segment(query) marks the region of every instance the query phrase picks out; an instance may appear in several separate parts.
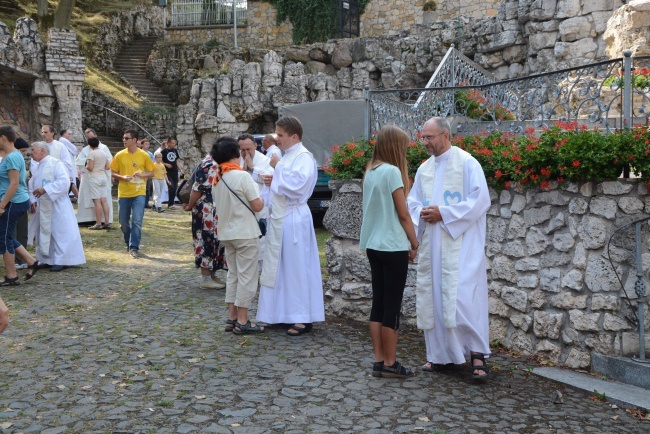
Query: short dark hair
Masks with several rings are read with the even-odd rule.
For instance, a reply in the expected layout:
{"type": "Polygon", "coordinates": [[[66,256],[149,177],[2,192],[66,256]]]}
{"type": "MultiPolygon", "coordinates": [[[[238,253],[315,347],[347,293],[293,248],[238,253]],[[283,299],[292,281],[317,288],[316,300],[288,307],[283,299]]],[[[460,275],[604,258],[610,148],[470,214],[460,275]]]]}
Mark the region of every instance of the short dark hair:
{"type": "Polygon", "coordinates": [[[14,147],[19,150],[20,149],[28,149],[30,146],[28,142],[24,139],[20,137],[17,137],[14,143],[14,147]]]}
{"type": "Polygon", "coordinates": [[[10,126],[2,126],[4,127],[0,127],[0,136],[5,136],[9,142],[14,143],[16,139],[16,134],[14,129],[10,126]]]}
{"type": "Polygon", "coordinates": [[[67,129],[64,129],[60,131],[60,136],[63,136],[67,131],[67,129]]]}
{"type": "Polygon", "coordinates": [[[249,139],[255,144],[256,144],[255,139],[251,134],[242,134],[238,136],[237,141],[237,142],[249,139]]]}
{"type": "Polygon", "coordinates": [[[212,158],[217,164],[221,164],[229,161],[235,158],[240,158],[240,152],[239,147],[236,140],[233,137],[225,136],[218,139],[212,147],[210,154],[212,158]]]}
{"type": "Polygon", "coordinates": [[[54,133],[55,131],[53,126],[51,125],[46,125],[48,124],[44,125],[43,124],[43,128],[47,128],[49,132],[54,133]]]}
{"type": "Polygon", "coordinates": [[[127,133],[131,135],[131,137],[137,141],[139,137],[138,138],[138,133],[136,130],[132,129],[129,129],[125,131],[124,134],[128,134],[127,133]]]}
{"type": "Polygon", "coordinates": [[[167,138],[166,143],[170,143],[172,141],[177,142],[177,141],[173,136],[172,138],[171,136],[167,138]]]}
{"type": "Polygon", "coordinates": [[[300,121],[295,117],[289,117],[285,117],[281,118],[276,122],[276,126],[281,128],[291,135],[296,134],[302,140],[303,129],[300,121]]]}
{"type": "Polygon", "coordinates": [[[88,144],[91,148],[97,148],[99,145],[100,141],[96,137],[92,137],[87,140],[88,144]]]}
{"type": "Polygon", "coordinates": [[[91,133],[96,136],[97,136],[97,134],[95,130],[91,128],[87,128],[84,132],[84,134],[87,134],[91,133]]]}

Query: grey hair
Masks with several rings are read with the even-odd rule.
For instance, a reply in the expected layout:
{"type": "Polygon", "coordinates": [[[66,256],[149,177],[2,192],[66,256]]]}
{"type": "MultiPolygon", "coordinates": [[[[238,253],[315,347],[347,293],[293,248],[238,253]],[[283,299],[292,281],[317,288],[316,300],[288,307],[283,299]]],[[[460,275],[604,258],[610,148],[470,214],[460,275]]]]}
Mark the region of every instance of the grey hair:
{"type": "Polygon", "coordinates": [[[434,124],[437,129],[447,132],[450,138],[452,137],[451,127],[447,119],[442,117],[432,117],[426,122],[428,123],[430,122],[434,124]]]}
{"type": "Polygon", "coordinates": [[[49,146],[46,142],[42,141],[37,141],[39,142],[33,142],[31,146],[32,148],[45,149],[46,153],[49,155],[50,151],[49,146]]]}

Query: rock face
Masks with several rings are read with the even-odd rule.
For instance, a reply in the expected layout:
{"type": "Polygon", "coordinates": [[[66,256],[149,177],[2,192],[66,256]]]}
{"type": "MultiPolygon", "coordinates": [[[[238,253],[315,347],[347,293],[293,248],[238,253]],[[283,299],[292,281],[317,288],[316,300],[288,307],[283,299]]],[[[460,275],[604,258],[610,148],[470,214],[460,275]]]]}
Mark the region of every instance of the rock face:
{"type": "MultiPolygon", "coordinates": [[[[509,348],[526,353],[534,353],[543,359],[575,368],[589,367],[592,352],[617,355],[629,355],[639,349],[625,343],[624,335],[634,328],[628,308],[623,301],[624,293],[616,277],[620,275],[630,297],[634,294],[635,273],[630,269],[629,258],[615,245],[610,249],[614,267],[607,259],[607,242],[614,230],[625,222],[647,216],[642,208],[630,216],[621,205],[643,200],[647,191],[644,184],[636,179],[598,184],[566,185],[564,190],[553,190],[549,192],[512,190],[492,194],[493,204],[511,211],[506,217],[498,213],[487,217],[487,255],[489,294],[490,336],[509,348]],[[604,211],[610,202],[614,204],[612,214],[604,211]],[[521,230],[508,231],[516,221],[521,230]],[[581,200],[585,206],[574,207],[581,200]],[[489,247],[490,242],[502,248],[489,247]]],[[[328,229],[333,235],[327,244],[326,252],[330,277],[327,283],[327,310],[332,314],[356,318],[371,303],[368,288],[370,277],[367,260],[359,249],[358,234],[361,223],[360,215],[361,199],[359,181],[345,181],[338,191],[349,191],[335,195],[324,220],[328,229]]],[[[415,325],[415,309],[405,303],[402,310],[403,321],[415,325]]],[[[407,292],[413,292],[417,274],[411,268],[406,282],[407,292]]],[[[643,242],[644,268],[650,266],[650,243],[643,242]]],[[[650,329],[650,320],[644,327],[650,329]]],[[[644,232],[647,241],[647,227],[644,232]]]]}
{"type": "Polygon", "coordinates": [[[606,54],[613,58],[620,57],[622,52],[628,49],[632,51],[632,56],[642,56],[650,54],[650,0],[632,0],[628,4],[621,7],[612,15],[608,22],[606,31],[603,36],[604,40],[607,45],[606,54]]]}

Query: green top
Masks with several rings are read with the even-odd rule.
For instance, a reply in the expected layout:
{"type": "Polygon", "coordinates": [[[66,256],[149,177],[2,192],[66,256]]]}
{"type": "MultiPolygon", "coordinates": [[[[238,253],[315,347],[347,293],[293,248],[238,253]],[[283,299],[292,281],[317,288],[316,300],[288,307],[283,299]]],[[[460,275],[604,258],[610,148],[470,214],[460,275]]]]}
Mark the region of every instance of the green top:
{"type": "Polygon", "coordinates": [[[392,194],[396,190],[404,187],[399,169],[395,166],[385,163],[372,170],[368,170],[364,178],[363,189],[363,219],[360,238],[360,248],[382,251],[407,251],[410,245],[405,231],[400,223],[392,194]]]}

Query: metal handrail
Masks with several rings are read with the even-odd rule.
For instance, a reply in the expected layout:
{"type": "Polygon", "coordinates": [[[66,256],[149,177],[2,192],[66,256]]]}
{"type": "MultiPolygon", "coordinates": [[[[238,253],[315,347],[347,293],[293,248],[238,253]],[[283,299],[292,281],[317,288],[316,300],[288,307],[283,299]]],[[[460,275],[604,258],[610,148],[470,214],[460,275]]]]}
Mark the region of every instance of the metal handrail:
{"type": "Polygon", "coordinates": [[[137,126],[159,145],[162,145],[162,142],[158,140],[155,136],[149,132],[140,124],[134,120],[127,117],[109,108],[99,104],[89,101],[82,99],[80,102],[90,104],[108,111],[134,124],[137,126]]]}
{"type": "MultiPolygon", "coordinates": [[[[632,359],[638,362],[650,363],[650,360],[646,359],[645,354],[645,336],[644,329],[645,317],[644,306],[646,294],[646,285],[644,281],[642,254],[643,250],[641,233],[642,229],[642,224],[649,220],[650,217],[646,217],[630,222],[621,227],[617,228],[611,235],[607,244],[607,256],[614,272],[622,288],[631,311],[635,315],[636,322],[626,318],[637,326],[639,334],[639,356],[632,359]],[[619,242],[623,246],[616,246],[627,252],[631,257],[631,261],[636,269],[636,281],[634,287],[637,298],[637,307],[636,312],[621,278],[615,267],[611,257],[611,247],[617,236],[621,238],[619,242]],[[626,247],[625,231],[632,227],[634,226],[634,233],[635,245],[633,249],[626,247]]],[[[628,279],[633,278],[629,274],[628,279]]]]}

